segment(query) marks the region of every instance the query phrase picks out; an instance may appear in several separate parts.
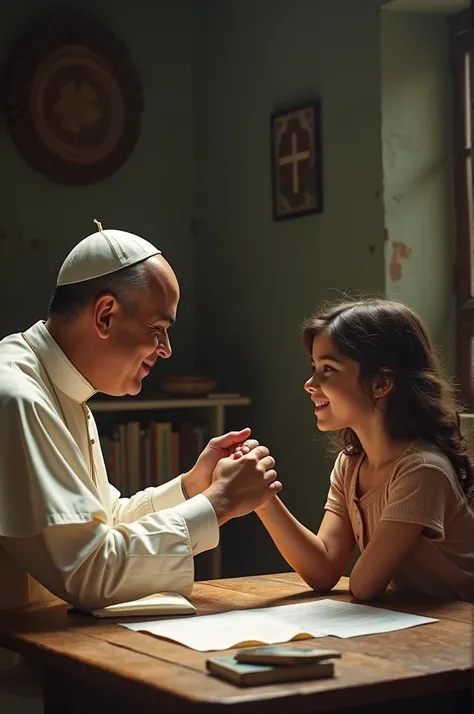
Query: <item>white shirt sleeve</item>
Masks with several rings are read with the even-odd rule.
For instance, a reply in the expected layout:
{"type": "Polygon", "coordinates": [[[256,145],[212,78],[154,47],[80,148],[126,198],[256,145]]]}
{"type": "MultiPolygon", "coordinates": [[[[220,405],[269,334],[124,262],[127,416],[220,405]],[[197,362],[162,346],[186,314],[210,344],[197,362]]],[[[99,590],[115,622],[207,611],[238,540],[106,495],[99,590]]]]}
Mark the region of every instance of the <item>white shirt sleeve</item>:
{"type": "Polygon", "coordinates": [[[206,541],[200,528],[206,501],[212,507],[204,496],[197,496],[176,507],[150,514],[130,523],[111,528],[102,522],[94,521],[88,523],[52,526],[35,536],[24,538],[0,538],[0,545],[37,580],[51,592],[79,608],[89,610],[142,597],[155,592],[169,591],[190,595],[194,579],[193,555],[217,545],[217,539],[206,541]]]}
{"type": "Polygon", "coordinates": [[[202,495],[176,503],[178,479],[165,489],[149,489],[136,497],[115,503],[111,520],[101,499],[101,492],[90,478],[88,465],[66,425],[41,394],[34,394],[34,384],[28,395],[10,396],[2,402],[0,442],[0,544],[27,571],[45,587],[59,597],[83,609],[92,609],[166,590],[189,595],[194,579],[193,555],[218,545],[219,533],[216,516],[210,502],[202,495]]]}
{"type": "Polygon", "coordinates": [[[129,498],[122,498],[117,488],[109,483],[110,500],[111,500],[114,523],[130,522],[143,515],[179,505],[186,501],[182,489],[182,478],[181,475],[157,487],[150,487],[138,492],[129,498]]]}
{"type": "Polygon", "coordinates": [[[219,530],[217,518],[214,510],[208,499],[201,494],[187,500],[182,492],[181,475],[176,478],[157,487],[150,487],[133,495],[129,498],[120,498],[120,492],[110,483],[110,488],[114,525],[117,526],[122,524],[131,523],[144,516],[157,513],[167,509],[174,509],[184,516],[189,531],[194,555],[212,548],[219,542],[219,530]]]}

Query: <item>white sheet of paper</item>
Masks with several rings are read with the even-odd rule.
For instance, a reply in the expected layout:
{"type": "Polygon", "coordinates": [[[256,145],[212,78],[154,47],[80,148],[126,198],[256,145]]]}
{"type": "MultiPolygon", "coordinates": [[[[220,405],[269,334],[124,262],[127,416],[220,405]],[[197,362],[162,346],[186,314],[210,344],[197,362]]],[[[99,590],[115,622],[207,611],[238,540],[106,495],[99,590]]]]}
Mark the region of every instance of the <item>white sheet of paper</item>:
{"type": "Polygon", "coordinates": [[[382,633],[400,630],[437,621],[436,619],[403,613],[380,608],[328,599],[298,604],[257,609],[233,611],[217,614],[183,619],[151,620],[120,624],[128,629],[146,632],[178,642],[198,651],[214,651],[252,644],[274,644],[299,639],[332,635],[342,638],[382,633]]]}

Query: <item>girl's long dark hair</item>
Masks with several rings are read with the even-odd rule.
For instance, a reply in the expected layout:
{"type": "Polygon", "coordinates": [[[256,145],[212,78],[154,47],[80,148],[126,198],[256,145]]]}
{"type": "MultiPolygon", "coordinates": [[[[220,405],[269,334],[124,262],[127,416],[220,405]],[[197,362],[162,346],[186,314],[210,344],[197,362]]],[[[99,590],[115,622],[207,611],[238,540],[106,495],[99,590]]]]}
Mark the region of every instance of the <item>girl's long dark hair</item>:
{"type": "MultiPolygon", "coordinates": [[[[303,340],[306,350],[311,354],[314,337],[324,331],[339,351],[359,364],[361,387],[385,370],[389,371],[394,381],[394,387],[388,400],[385,412],[385,423],[388,434],[394,440],[422,439],[435,445],[446,455],[452,464],[465,494],[469,496],[473,487],[473,477],[466,441],[460,431],[459,407],[452,387],[447,379],[433,343],[421,318],[408,306],[391,300],[376,299],[338,304],[322,309],[303,323],[303,340]]],[[[356,433],[349,428],[335,434],[337,444],[347,454],[360,454],[363,450],[356,433]]]]}

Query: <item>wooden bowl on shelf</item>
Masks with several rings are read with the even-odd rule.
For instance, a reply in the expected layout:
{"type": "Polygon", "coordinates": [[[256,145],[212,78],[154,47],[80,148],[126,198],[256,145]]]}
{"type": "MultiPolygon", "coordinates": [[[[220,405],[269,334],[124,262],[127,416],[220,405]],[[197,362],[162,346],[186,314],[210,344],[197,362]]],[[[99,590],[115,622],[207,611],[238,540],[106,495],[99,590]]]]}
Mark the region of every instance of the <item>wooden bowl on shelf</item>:
{"type": "Polygon", "coordinates": [[[161,388],[167,393],[175,396],[190,397],[195,397],[204,396],[214,391],[217,385],[216,381],[209,377],[203,376],[170,376],[161,381],[161,388]]]}

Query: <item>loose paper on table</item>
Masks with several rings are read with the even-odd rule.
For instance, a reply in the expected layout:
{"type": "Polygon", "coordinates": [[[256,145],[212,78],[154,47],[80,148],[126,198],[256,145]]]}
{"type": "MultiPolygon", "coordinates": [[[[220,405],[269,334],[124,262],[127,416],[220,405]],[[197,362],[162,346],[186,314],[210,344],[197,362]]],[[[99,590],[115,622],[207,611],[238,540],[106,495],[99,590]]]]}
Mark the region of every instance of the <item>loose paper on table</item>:
{"type": "Polygon", "coordinates": [[[436,619],[403,613],[380,608],[328,599],[312,602],[267,608],[232,611],[219,614],[162,620],[151,620],[120,624],[132,630],[146,632],[178,642],[198,651],[213,651],[248,645],[281,643],[297,639],[305,639],[330,635],[345,638],[396,631],[437,621],[436,619]]]}

